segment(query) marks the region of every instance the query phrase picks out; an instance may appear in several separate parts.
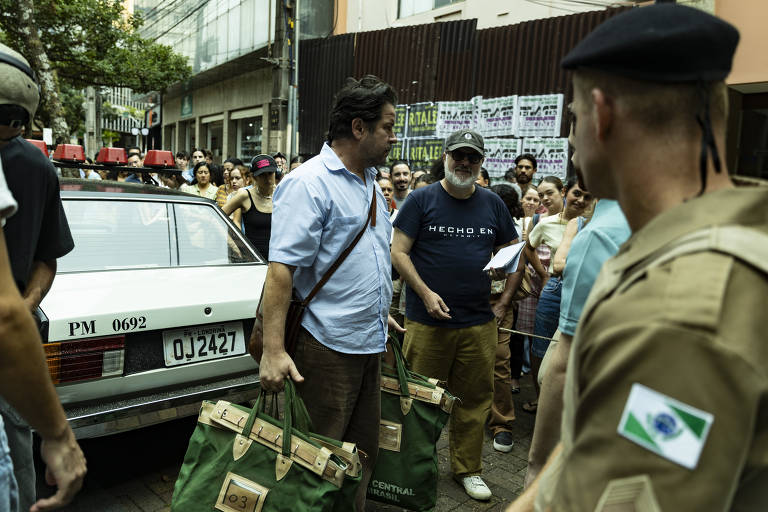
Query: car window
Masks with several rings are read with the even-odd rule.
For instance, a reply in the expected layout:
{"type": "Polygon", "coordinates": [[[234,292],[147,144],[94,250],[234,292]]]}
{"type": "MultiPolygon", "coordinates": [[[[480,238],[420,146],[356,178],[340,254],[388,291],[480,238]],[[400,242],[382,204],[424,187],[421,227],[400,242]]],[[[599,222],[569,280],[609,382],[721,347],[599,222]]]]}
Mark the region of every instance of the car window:
{"type": "Polygon", "coordinates": [[[175,211],[176,227],[176,233],[178,244],[178,261],[181,266],[219,265],[234,263],[248,263],[260,261],[254,253],[242,240],[232,228],[218,213],[213,207],[197,204],[187,204],[179,203],[173,205],[175,211]]]}
{"type": "Polygon", "coordinates": [[[74,250],[58,260],[58,272],[67,272],[168,267],[180,265],[185,266],[218,265],[236,263],[252,263],[261,261],[212,205],[202,203],[188,204],[144,201],[63,199],[63,204],[75,245],[74,250]]]}
{"type": "Polygon", "coordinates": [[[169,210],[167,203],[106,200],[88,200],[64,199],[63,204],[75,245],[74,250],[58,260],[58,271],[63,272],[139,268],[166,267],[172,265],[169,210]]]}

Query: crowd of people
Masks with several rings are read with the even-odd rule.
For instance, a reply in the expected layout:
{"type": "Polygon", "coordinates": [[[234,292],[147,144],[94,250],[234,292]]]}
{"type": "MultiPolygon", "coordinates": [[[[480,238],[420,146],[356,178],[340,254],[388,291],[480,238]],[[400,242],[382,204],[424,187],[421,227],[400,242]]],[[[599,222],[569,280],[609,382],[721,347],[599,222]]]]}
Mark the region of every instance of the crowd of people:
{"type": "MultiPolygon", "coordinates": [[[[486,427],[491,432],[493,449],[507,453],[514,446],[515,395],[525,372],[532,376],[538,397],[521,407],[536,416],[524,491],[507,512],[542,510],[758,510],[766,508],[767,362],[762,317],[751,312],[768,299],[768,187],[756,180],[747,188],[730,177],[720,156],[725,138],[727,91],[725,85],[739,33],[724,21],[694,8],[661,4],[631,10],[610,19],[581,41],[562,62],[573,73],[574,101],[569,106],[573,177],[538,176],[536,156],[522,153],[499,184],[482,167],[486,153],[484,137],[472,130],[459,130],[446,137],[443,155],[428,168],[411,169],[405,160],[384,165],[394,143],[396,92],[374,75],[348,81],[334,97],[326,143],[313,159],[288,161],[283,154],[258,155],[247,165],[234,158],[217,167],[204,149],[176,154],[179,173],[117,172],[106,177],[84,170],[81,178],[151,183],[215,200],[270,263],[250,342],[263,347],[259,368],[262,389],[279,392],[290,378],[302,397],[316,433],[357,444],[363,471],[354,509],[361,512],[379,448],[381,364],[387,361],[387,344],[402,336],[403,353],[413,371],[438,380],[456,397],[449,428],[450,472],[466,493],[478,501],[492,498],[482,474],[486,427]],[[294,349],[285,345],[288,307],[295,296],[308,300],[294,349]],[[519,249],[520,258],[485,271],[492,256],[509,247],[519,249]],[[663,176],[647,172],[649,163],[664,164],[663,176]]],[[[68,229],[63,229],[39,263],[28,257],[24,282],[4,286],[0,301],[11,314],[0,332],[3,345],[17,332],[39,354],[23,363],[17,349],[2,352],[27,370],[25,375],[6,362],[0,373],[0,391],[10,404],[0,403],[5,429],[0,428],[0,449],[5,445],[13,405],[43,437],[43,455],[61,489],[50,505],[66,504],[80,485],[86,466],[45,373],[39,339],[21,309],[39,304],[41,275],[54,279],[44,266],[72,249],[68,229]],[[38,409],[27,406],[8,375],[37,391],[38,409]]],[[[19,142],[17,129],[0,125],[2,165],[19,142]]],[[[0,219],[16,209],[14,175],[8,195],[0,172],[0,219]]],[[[0,281],[13,283],[7,259],[0,257],[0,281]]],[[[141,168],[141,152],[131,147],[127,166],[141,168]]],[[[0,453],[0,472],[9,468],[7,449],[0,453]]]]}
{"type": "Polygon", "coordinates": [[[613,17],[576,47],[562,63],[574,71],[574,102],[569,107],[575,177],[538,176],[535,156],[520,155],[502,183],[494,185],[482,168],[485,152],[483,137],[469,129],[448,136],[442,158],[419,176],[404,161],[380,167],[393,143],[395,93],[389,85],[371,76],[349,82],[335,97],[327,141],[320,154],[283,180],[276,190],[263,319],[253,330],[264,345],[260,371],[264,389],[280,390],[284,378],[295,380],[322,432],[356,442],[365,451],[363,487],[374,464],[378,401],[372,382],[381,362],[369,356],[384,351],[388,332],[403,333],[403,351],[413,371],[441,380],[457,398],[449,426],[450,472],[471,498],[487,501],[492,494],[483,477],[482,454],[485,428],[491,429],[494,449],[505,453],[513,448],[514,396],[527,369],[536,383],[539,399],[523,404],[523,410],[537,415],[524,493],[508,510],[606,510],[614,508],[665,510],[725,510],[737,505],[764,507],[764,464],[754,459],[724,465],[722,447],[758,451],[765,426],[748,419],[765,412],[757,389],[768,389],[764,371],[750,362],[761,327],[738,313],[750,309],[744,297],[737,298],[738,279],[728,268],[759,282],[755,294],[766,296],[765,261],[750,269],[768,249],[764,205],[750,233],[762,241],[749,257],[719,238],[690,231],[731,233],[717,216],[735,196],[750,203],[766,196],[765,187],[735,188],[717,154],[724,141],[724,85],[737,39],[731,26],[701,11],[674,5],[656,5],[613,17]],[[283,341],[285,316],[293,288],[304,298],[364,221],[373,180],[377,181],[393,233],[372,222],[360,244],[311,302],[296,353],[287,353],[283,341]],[[675,378],[675,372],[695,375],[689,356],[729,390],[725,377],[716,377],[718,365],[755,394],[741,414],[693,382],[675,378]],[[493,253],[523,242],[518,267],[482,271],[493,253]],[[668,176],[648,177],[645,159],[655,151],[664,155],[668,176]],[[675,59],[668,51],[672,39],[688,57],[704,52],[712,59],[675,59]],[[706,491],[694,497],[679,492],[679,483],[689,481],[706,491]],[[697,273],[717,288],[703,293],[697,273]],[[728,484],[710,486],[712,474],[720,475],[728,484]],[[728,433],[731,427],[745,434],[739,441],[728,433]],[[737,341],[733,332],[751,332],[737,341]]]}

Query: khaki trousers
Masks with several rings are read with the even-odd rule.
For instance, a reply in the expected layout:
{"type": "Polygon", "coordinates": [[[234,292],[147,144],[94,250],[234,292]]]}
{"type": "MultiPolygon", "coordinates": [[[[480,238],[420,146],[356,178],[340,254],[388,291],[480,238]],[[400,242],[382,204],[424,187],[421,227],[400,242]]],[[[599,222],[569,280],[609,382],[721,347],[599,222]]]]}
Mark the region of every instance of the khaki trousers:
{"type": "Polygon", "coordinates": [[[294,360],[298,370],[305,379],[303,383],[297,385],[297,389],[306,406],[314,427],[314,432],[338,440],[353,442],[358,448],[363,469],[363,477],[356,496],[355,507],[356,512],[364,512],[367,487],[375,465],[378,452],[380,413],[380,354],[347,354],[335,351],[323,345],[309,334],[306,330],[302,329],[299,335],[294,360]]]}
{"type": "MultiPolygon", "coordinates": [[[[494,374],[494,386],[492,406],[488,426],[494,436],[498,433],[504,431],[511,432],[511,426],[515,419],[515,413],[511,390],[510,338],[511,334],[507,332],[499,332],[495,355],[494,374]]],[[[511,305],[498,327],[509,329],[513,328],[515,312],[511,305]]],[[[500,298],[495,294],[491,299],[491,306],[500,298]]]]}
{"type": "Polygon", "coordinates": [[[482,470],[482,450],[484,439],[484,426],[490,411],[493,394],[493,369],[497,344],[497,327],[495,319],[481,325],[464,328],[450,328],[425,325],[405,318],[405,324],[404,354],[414,371],[428,377],[447,382],[447,389],[459,399],[454,405],[449,430],[449,440],[452,472],[459,477],[479,474],[482,470]]]}

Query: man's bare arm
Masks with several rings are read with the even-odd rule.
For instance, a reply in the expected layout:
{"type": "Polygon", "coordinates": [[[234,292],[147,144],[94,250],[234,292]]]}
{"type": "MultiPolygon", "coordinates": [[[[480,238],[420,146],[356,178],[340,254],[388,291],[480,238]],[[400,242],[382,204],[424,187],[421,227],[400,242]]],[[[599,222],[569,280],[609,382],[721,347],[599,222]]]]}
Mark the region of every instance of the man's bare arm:
{"type": "Polygon", "coordinates": [[[563,406],[563,392],[565,384],[565,377],[572,340],[572,336],[560,333],[559,342],[552,356],[546,376],[542,383],[538,404],[536,423],[529,453],[528,469],[525,481],[525,488],[529,486],[538,475],[547,459],[559,441],[563,406]]]}
{"type": "Polygon", "coordinates": [[[264,286],[263,309],[263,325],[258,317],[251,338],[263,335],[263,353],[260,363],[260,374],[261,386],[267,391],[277,391],[282,389],[284,380],[287,376],[297,382],[302,382],[303,378],[298,371],[293,361],[286,351],[284,346],[285,322],[291,298],[293,283],[293,274],[295,267],[276,262],[270,262],[264,286]]]}
{"type": "Polygon", "coordinates": [[[41,454],[47,466],[47,481],[58,486],[58,492],[50,498],[39,501],[32,507],[33,511],[54,509],[69,503],[80,488],[86,471],[85,459],[76,441],[49,375],[41,340],[30,311],[18,291],[11,273],[4,235],[0,228],[0,393],[39,434],[42,439],[41,454]]]}
{"type": "Polygon", "coordinates": [[[415,241],[398,228],[392,228],[395,230],[391,249],[391,256],[392,264],[411,289],[421,298],[429,315],[437,319],[450,319],[449,310],[440,296],[431,290],[421,278],[418,273],[410,257],[410,251],[415,241]]]}
{"type": "Polygon", "coordinates": [[[34,311],[39,305],[50,289],[56,273],[57,267],[57,262],[54,258],[53,260],[38,261],[34,261],[28,282],[23,296],[26,304],[30,311],[34,311]]]}

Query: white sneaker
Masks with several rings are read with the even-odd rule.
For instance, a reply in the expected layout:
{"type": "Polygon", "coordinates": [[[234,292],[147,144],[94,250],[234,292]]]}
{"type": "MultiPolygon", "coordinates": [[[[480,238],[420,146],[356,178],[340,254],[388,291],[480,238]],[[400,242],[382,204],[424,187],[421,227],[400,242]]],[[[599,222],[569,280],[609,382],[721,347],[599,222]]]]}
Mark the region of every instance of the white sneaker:
{"type": "Polygon", "coordinates": [[[479,475],[474,475],[472,476],[464,477],[460,479],[465,491],[471,498],[484,501],[490,499],[492,495],[491,491],[479,475]]]}

